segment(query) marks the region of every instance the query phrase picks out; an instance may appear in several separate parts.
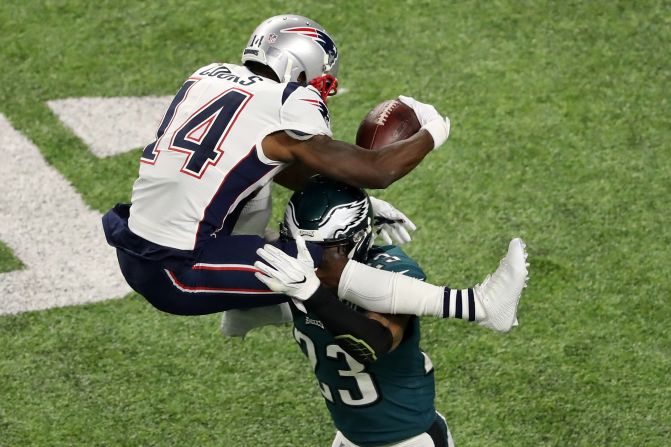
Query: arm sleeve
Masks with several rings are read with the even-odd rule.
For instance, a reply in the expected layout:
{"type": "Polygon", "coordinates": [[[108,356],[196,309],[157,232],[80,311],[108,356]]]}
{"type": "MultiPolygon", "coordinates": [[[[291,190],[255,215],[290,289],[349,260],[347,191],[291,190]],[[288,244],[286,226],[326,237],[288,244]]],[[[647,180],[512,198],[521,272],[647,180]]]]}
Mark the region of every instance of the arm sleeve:
{"type": "Polygon", "coordinates": [[[323,135],[332,136],[330,125],[330,117],[328,109],[318,92],[312,87],[303,87],[294,83],[289,83],[283,92],[282,101],[282,106],[280,112],[280,121],[282,126],[287,134],[296,139],[303,140],[308,139],[314,135],[323,135]]]}
{"type": "Polygon", "coordinates": [[[358,361],[364,364],[369,364],[375,362],[379,355],[389,352],[393,341],[391,332],[379,322],[369,318],[363,314],[356,311],[337,299],[337,297],[325,287],[320,286],[312,297],[304,302],[306,309],[310,312],[318,316],[326,328],[333,334],[336,341],[345,351],[358,361]]]}

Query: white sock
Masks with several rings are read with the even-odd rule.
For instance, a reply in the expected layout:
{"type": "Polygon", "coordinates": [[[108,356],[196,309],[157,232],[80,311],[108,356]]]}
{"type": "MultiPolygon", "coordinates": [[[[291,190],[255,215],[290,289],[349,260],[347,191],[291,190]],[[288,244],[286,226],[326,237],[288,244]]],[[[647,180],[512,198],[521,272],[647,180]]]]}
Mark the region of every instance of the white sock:
{"type": "Polygon", "coordinates": [[[338,293],[339,297],[371,311],[392,314],[404,314],[422,316],[443,316],[443,287],[435,286],[396,272],[390,272],[374,268],[355,261],[349,261],[346,265],[339,282],[338,293]]]}
{"type": "Polygon", "coordinates": [[[479,300],[475,298],[475,292],[473,288],[463,289],[451,289],[447,287],[432,285],[400,273],[385,271],[368,266],[355,261],[349,261],[346,265],[339,282],[338,293],[339,297],[371,311],[393,314],[404,314],[422,316],[433,316],[478,321],[484,318],[486,314],[479,300]]]}

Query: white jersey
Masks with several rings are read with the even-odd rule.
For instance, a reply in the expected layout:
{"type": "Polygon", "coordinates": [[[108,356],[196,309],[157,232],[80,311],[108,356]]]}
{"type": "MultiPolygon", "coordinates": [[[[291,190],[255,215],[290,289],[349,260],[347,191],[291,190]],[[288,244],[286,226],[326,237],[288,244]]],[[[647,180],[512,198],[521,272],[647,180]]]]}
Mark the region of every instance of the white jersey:
{"type": "Polygon", "coordinates": [[[266,184],[284,167],[283,163],[271,160],[265,156],[261,144],[264,137],[273,132],[284,130],[295,138],[302,139],[315,135],[331,135],[328,110],[317,90],[292,83],[279,83],[256,75],[243,66],[228,64],[211,64],[200,69],[187,79],[172,101],[157,131],[156,140],[144,149],[138,178],[134,184],[128,225],[132,232],[153,243],[183,250],[193,250],[200,242],[220,232],[230,234],[241,209],[250,196],[266,184]]]}

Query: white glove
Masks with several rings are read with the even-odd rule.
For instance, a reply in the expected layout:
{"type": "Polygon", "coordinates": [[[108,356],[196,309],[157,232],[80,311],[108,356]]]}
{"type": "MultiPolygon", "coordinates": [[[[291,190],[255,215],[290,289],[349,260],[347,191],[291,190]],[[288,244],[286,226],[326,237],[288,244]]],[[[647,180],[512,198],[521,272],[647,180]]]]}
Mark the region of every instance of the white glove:
{"type": "Polygon", "coordinates": [[[370,196],[371,203],[373,208],[373,212],[376,219],[375,225],[377,233],[386,244],[392,244],[392,240],[401,245],[411,241],[411,237],[408,231],[413,231],[417,229],[412,221],[404,214],[387,202],[377,198],[370,196]]]}
{"type": "Polygon", "coordinates": [[[448,138],[450,131],[450,121],[448,117],[441,116],[432,105],[422,103],[411,97],[403,96],[398,96],[398,100],[412,108],[421,126],[430,133],[434,141],[434,149],[442,145],[448,138]]]}
{"type": "Polygon", "coordinates": [[[282,293],[302,301],[309,299],[319,287],[320,282],[315,273],[314,264],[303,238],[299,235],[294,235],[297,247],[297,258],[292,257],[276,247],[268,244],[258,249],[257,253],[267,264],[256,260],[254,266],[261,271],[255,273],[256,278],[275,292],[282,293]]]}

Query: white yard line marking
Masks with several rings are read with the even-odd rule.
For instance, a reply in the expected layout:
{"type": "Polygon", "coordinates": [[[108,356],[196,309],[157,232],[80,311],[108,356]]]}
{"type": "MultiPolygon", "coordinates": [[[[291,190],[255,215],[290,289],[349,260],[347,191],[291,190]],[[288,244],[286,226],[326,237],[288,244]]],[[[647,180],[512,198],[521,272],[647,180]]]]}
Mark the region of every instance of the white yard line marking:
{"type": "Polygon", "coordinates": [[[24,269],[0,274],[0,314],[6,314],[100,301],[125,295],[130,292],[119,270],[114,250],[106,243],[101,224],[101,214],[88,208],[74,189],[54,168],[46,163],[37,147],[23,135],[14,129],[6,118],[0,113],[0,154],[3,160],[0,164],[0,238],[25,265],[24,269]]]}
{"type": "Polygon", "coordinates": [[[58,116],[60,120],[88,145],[92,153],[101,158],[123,153],[133,149],[143,147],[153,141],[158,125],[169,105],[172,96],[150,97],[111,97],[107,98],[93,97],[72,98],[48,101],[47,105],[58,116]]]}

